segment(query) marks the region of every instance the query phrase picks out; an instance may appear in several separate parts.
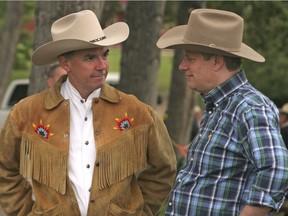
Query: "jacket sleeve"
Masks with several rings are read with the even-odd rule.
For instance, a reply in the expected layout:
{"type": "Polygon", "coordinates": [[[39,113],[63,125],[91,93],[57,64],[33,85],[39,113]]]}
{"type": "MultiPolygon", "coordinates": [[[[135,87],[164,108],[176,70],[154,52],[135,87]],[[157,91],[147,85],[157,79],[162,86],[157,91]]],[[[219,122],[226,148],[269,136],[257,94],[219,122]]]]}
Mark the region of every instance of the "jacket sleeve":
{"type": "Polygon", "coordinates": [[[154,216],[160,208],[168,197],[174,181],[176,173],[176,159],[172,144],[166,128],[162,120],[160,120],[156,113],[151,109],[150,112],[154,122],[151,126],[148,133],[148,139],[147,162],[150,168],[146,170],[139,174],[138,181],[142,191],[145,203],[144,212],[152,212],[154,216]]]}
{"type": "Polygon", "coordinates": [[[10,114],[4,126],[1,131],[0,136],[0,203],[4,211],[9,215],[27,216],[31,211],[33,203],[32,196],[32,189],[29,183],[20,175],[19,171],[20,149],[21,138],[20,133],[13,118],[11,114],[10,114]]]}

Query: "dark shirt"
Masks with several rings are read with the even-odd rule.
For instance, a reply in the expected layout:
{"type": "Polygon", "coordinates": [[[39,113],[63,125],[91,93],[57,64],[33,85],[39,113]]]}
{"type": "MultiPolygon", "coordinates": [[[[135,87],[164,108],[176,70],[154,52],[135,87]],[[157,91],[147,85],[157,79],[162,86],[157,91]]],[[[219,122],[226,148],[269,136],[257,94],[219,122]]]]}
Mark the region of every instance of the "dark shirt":
{"type": "Polygon", "coordinates": [[[287,121],[287,125],[286,125],[282,128],[281,129],[281,134],[285,144],[288,149],[288,123],[287,121]]]}

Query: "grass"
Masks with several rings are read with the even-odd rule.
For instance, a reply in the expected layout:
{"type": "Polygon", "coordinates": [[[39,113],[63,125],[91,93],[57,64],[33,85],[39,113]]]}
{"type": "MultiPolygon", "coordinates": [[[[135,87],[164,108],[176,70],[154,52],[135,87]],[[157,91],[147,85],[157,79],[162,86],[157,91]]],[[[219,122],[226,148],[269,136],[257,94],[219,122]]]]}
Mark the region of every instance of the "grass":
{"type": "Polygon", "coordinates": [[[161,53],[161,58],[160,67],[158,73],[158,91],[161,92],[166,92],[169,90],[171,79],[172,72],[173,58],[173,53],[165,51],[161,53]]]}
{"type": "MultiPolygon", "coordinates": [[[[160,93],[163,92],[167,92],[169,88],[170,84],[172,66],[173,60],[173,56],[171,52],[164,51],[161,55],[161,59],[160,66],[158,73],[158,90],[160,93]]],[[[117,48],[110,48],[109,56],[109,60],[110,70],[115,72],[119,71],[120,64],[121,58],[121,50],[117,48]]],[[[30,70],[26,71],[18,70],[20,71],[14,71],[13,70],[11,79],[13,80],[16,79],[29,78],[30,72],[30,70]]]]}

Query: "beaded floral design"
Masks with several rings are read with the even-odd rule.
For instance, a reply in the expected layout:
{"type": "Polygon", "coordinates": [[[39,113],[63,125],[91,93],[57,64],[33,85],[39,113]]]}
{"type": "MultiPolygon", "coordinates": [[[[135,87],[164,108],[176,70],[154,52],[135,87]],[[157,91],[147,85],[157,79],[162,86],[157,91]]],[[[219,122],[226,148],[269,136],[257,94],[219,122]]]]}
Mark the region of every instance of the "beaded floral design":
{"type": "Polygon", "coordinates": [[[113,128],[116,130],[123,131],[126,129],[131,127],[134,120],[134,118],[129,118],[126,112],[125,115],[123,118],[115,118],[116,123],[117,121],[117,126],[113,128]]]}
{"type": "Polygon", "coordinates": [[[52,136],[53,134],[50,130],[50,124],[49,124],[45,126],[42,121],[41,119],[39,122],[39,124],[35,125],[37,124],[32,123],[34,130],[34,131],[45,138],[48,138],[52,136]]]}

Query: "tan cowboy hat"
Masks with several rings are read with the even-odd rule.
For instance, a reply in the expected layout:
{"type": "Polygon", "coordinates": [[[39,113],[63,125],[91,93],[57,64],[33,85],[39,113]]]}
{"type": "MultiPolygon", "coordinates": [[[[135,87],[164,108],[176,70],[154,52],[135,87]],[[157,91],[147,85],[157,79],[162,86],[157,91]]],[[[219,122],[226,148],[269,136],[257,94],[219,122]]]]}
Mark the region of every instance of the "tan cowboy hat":
{"type": "Polygon", "coordinates": [[[189,19],[188,24],[175,27],[169,30],[161,36],[157,43],[158,48],[168,48],[175,49],[177,48],[206,53],[217,54],[225,56],[230,56],[241,57],[258,62],[263,62],[265,61],[264,57],[242,42],[244,23],[243,18],[234,13],[226,11],[213,9],[196,9],[191,12],[189,19]]]}
{"type": "Polygon", "coordinates": [[[120,43],[124,41],[128,38],[129,32],[129,28],[127,24],[123,22],[115,23],[102,30],[99,22],[94,12],[90,10],[84,10],[79,12],[70,14],[61,18],[54,22],[51,28],[51,32],[53,41],[47,43],[41,46],[33,52],[32,57],[32,62],[36,65],[44,65],[52,63],[57,60],[58,56],[64,53],[76,50],[86,49],[98,47],[102,47],[114,45],[120,43]]]}

